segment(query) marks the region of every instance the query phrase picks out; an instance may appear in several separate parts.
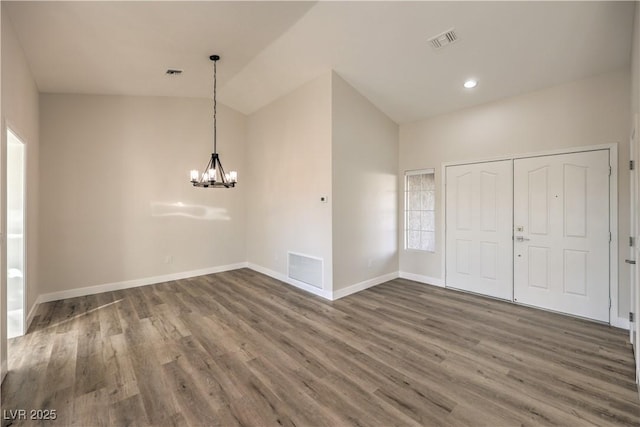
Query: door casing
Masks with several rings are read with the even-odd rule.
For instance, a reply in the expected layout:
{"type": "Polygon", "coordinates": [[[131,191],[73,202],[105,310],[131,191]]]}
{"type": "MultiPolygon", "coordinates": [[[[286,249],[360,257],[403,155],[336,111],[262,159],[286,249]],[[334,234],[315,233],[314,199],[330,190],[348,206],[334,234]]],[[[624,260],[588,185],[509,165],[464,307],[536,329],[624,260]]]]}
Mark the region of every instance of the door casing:
{"type": "Polygon", "coordinates": [[[640,352],[638,348],[640,344],[640,243],[639,239],[640,237],[640,171],[638,170],[640,158],[640,144],[638,114],[634,114],[630,139],[630,155],[631,159],[634,163],[634,169],[631,173],[630,177],[631,183],[631,198],[630,202],[631,224],[631,231],[630,235],[633,237],[633,245],[630,249],[630,258],[636,261],[630,272],[633,276],[630,281],[632,287],[630,294],[631,298],[630,305],[630,310],[634,315],[634,320],[630,326],[630,340],[633,346],[636,371],[636,382],[640,384],[640,352]]]}

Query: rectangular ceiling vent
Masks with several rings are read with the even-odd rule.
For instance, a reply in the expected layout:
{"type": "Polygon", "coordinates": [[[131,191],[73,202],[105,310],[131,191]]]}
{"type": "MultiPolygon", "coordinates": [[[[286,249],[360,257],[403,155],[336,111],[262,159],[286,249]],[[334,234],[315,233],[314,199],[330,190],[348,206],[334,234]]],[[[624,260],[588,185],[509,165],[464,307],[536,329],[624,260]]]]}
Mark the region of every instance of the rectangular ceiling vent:
{"type": "Polygon", "coordinates": [[[182,74],[183,70],[177,69],[167,69],[166,74],[169,75],[178,75],[182,74]]]}
{"type": "Polygon", "coordinates": [[[314,257],[307,255],[290,252],[288,252],[288,277],[315,287],[323,290],[323,259],[314,257]]]}
{"type": "Polygon", "coordinates": [[[434,49],[440,49],[457,41],[458,37],[453,28],[448,30],[429,39],[429,42],[434,49]]]}

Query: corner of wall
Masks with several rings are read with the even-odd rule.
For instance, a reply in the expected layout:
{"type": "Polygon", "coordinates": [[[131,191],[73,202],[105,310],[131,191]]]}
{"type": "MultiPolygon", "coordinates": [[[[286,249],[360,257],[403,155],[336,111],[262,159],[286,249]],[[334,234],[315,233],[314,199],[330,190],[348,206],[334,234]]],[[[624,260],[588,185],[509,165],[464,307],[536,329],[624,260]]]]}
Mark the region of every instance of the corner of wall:
{"type": "MultiPolygon", "coordinates": [[[[18,134],[26,145],[26,180],[27,204],[35,207],[26,217],[26,242],[27,264],[24,269],[26,273],[27,287],[25,302],[27,306],[36,300],[38,291],[37,272],[37,252],[38,248],[37,233],[38,211],[37,207],[38,185],[39,107],[38,90],[27,61],[13,28],[3,2],[0,8],[0,38],[2,57],[0,64],[1,98],[0,102],[1,132],[1,154],[2,164],[0,170],[6,171],[7,162],[7,128],[9,127],[18,134]]],[[[1,331],[0,356],[4,372],[6,372],[7,351],[7,333],[6,329],[7,317],[6,293],[7,281],[7,265],[3,260],[0,264],[0,281],[2,289],[0,295],[1,331]]],[[[6,219],[7,193],[6,173],[4,174],[0,182],[0,235],[7,236],[6,219]]],[[[6,237],[1,237],[1,253],[6,254],[7,246],[6,237]]]]}
{"type": "Polygon", "coordinates": [[[398,271],[397,202],[398,125],[335,71],[332,74],[332,174],[333,200],[332,223],[334,270],[334,293],[340,293],[398,271]]]}
{"type": "Polygon", "coordinates": [[[247,202],[247,261],[256,268],[260,268],[280,277],[287,277],[287,252],[294,252],[324,259],[324,276],[323,291],[330,293],[333,289],[332,278],[332,219],[333,199],[331,175],[332,166],[331,127],[331,95],[332,73],[329,70],[250,115],[247,122],[247,180],[249,191],[247,202]],[[327,196],[325,203],[320,200],[321,196],[327,196]]]}

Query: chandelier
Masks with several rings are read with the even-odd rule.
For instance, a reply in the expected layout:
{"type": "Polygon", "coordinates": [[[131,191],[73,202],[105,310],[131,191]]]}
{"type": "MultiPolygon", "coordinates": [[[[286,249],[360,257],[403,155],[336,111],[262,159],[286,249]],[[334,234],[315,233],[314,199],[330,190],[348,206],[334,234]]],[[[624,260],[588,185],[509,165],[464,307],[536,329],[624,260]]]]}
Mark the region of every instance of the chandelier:
{"type": "Polygon", "coordinates": [[[195,187],[228,188],[234,187],[237,182],[237,171],[225,172],[221,163],[220,158],[217,152],[216,140],[217,110],[217,74],[216,63],[221,57],[217,55],[211,55],[210,58],[214,65],[213,98],[213,151],[207,165],[202,173],[197,170],[191,170],[190,174],[191,182],[195,187]]]}

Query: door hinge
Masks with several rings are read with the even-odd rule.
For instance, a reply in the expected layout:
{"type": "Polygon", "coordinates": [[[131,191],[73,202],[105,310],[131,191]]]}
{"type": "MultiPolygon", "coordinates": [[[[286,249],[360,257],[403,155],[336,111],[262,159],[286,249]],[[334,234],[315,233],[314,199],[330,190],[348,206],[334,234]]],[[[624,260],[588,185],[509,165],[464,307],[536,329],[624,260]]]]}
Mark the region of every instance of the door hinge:
{"type": "Polygon", "coordinates": [[[629,239],[629,245],[630,247],[634,247],[634,237],[630,236],[629,239]]]}
{"type": "Polygon", "coordinates": [[[609,236],[609,241],[611,244],[612,240],[612,234],[610,231],[609,236]]]}
{"type": "Polygon", "coordinates": [[[634,314],[633,312],[629,312],[629,322],[634,322],[634,314]]]}
{"type": "Polygon", "coordinates": [[[610,165],[609,170],[609,176],[612,176],[612,168],[610,165]]]}
{"type": "Polygon", "coordinates": [[[630,160],[629,165],[630,170],[634,170],[634,166],[635,166],[634,160],[630,160]]]}

